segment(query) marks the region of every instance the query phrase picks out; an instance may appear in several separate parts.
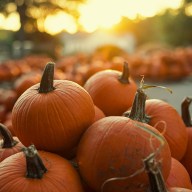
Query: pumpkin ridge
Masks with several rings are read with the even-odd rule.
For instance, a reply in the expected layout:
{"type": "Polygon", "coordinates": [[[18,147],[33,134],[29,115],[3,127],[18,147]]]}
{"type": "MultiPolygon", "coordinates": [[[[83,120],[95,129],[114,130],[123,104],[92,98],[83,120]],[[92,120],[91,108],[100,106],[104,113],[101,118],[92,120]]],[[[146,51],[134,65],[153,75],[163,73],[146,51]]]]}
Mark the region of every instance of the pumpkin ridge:
{"type": "MultiPolygon", "coordinates": [[[[15,112],[19,111],[21,117],[22,116],[23,116],[24,113],[27,117],[27,113],[28,114],[30,110],[28,109],[31,109],[27,106],[31,106],[34,101],[35,101],[36,97],[34,95],[32,98],[31,96],[29,100],[28,98],[28,102],[24,105],[22,99],[18,101],[20,102],[18,103],[16,103],[14,108],[13,109],[12,114],[15,114],[15,112]]],[[[21,134],[21,133],[18,129],[18,123],[20,119],[21,118],[17,118],[16,122],[15,122],[12,120],[13,127],[16,132],[16,133],[19,137],[21,134]],[[15,124],[16,126],[16,127],[14,126],[15,124]]],[[[27,119],[26,117],[24,123],[23,121],[24,126],[25,128],[27,123],[27,119]]],[[[37,94],[36,96],[38,96],[37,94]]],[[[18,114],[17,115],[18,117],[18,114]]]]}

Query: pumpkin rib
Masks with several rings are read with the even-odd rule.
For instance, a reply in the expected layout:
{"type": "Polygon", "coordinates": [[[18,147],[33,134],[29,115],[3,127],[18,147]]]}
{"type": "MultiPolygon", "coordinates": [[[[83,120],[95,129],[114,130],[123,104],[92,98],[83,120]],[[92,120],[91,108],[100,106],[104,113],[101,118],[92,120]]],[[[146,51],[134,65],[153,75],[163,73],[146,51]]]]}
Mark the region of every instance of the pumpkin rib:
{"type": "MultiPolygon", "coordinates": [[[[56,94],[58,93],[54,94],[59,97],[58,98],[61,100],[59,101],[63,103],[63,105],[65,105],[65,111],[66,109],[68,113],[66,114],[70,114],[72,116],[72,119],[74,119],[71,113],[70,112],[70,110],[66,104],[65,102],[64,104],[64,101],[56,94]]],[[[65,127],[62,120],[61,121],[61,116],[58,115],[58,117],[62,125],[63,129],[62,130],[62,131],[66,137],[70,136],[68,135],[66,130],[64,128],[65,127]]],[[[54,107],[55,105],[55,100],[51,100],[54,102],[54,107]]],[[[65,113],[63,113],[63,117],[65,117],[65,113]]],[[[57,110],[55,110],[57,114],[58,114],[57,110]]],[[[60,106],[58,106],[57,109],[60,109],[58,107],[60,106]]]]}

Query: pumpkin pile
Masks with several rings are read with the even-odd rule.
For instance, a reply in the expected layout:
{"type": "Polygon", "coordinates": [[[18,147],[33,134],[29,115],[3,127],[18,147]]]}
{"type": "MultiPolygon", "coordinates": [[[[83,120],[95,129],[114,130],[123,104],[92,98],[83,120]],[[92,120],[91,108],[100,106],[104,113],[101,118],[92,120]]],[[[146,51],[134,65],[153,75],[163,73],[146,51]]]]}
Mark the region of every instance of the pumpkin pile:
{"type": "MultiPolygon", "coordinates": [[[[189,106],[192,100],[189,96],[182,102],[182,117],[173,106],[161,100],[148,98],[144,89],[159,87],[154,85],[145,85],[143,76],[138,86],[132,77],[127,62],[121,62],[121,70],[102,68],[89,75],[84,80],[82,73],[77,72],[78,65],[73,65],[75,61],[71,58],[66,66],[62,65],[57,69],[58,64],[52,61],[48,61],[42,72],[36,73],[36,81],[32,81],[28,78],[24,78],[26,83],[15,82],[15,90],[19,90],[17,96],[7,98],[6,110],[10,116],[10,125],[2,117],[0,127],[0,192],[13,192],[17,191],[24,192],[53,192],[146,192],[174,192],[181,191],[188,192],[192,191],[191,145],[192,141],[190,129],[191,121],[189,106]],[[59,75],[58,70],[69,70],[70,77],[59,75]],[[23,90],[18,89],[19,85],[25,85],[30,82],[23,90]]],[[[78,59],[84,61],[84,56],[78,59]]]]}

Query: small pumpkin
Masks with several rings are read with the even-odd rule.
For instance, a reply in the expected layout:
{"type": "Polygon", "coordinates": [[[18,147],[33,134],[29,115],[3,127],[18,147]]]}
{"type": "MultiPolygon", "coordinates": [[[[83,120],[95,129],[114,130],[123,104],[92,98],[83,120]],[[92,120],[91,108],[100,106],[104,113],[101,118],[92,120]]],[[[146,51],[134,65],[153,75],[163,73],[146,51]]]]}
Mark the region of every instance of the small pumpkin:
{"type": "Polygon", "coordinates": [[[65,159],[55,154],[43,151],[37,151],[34,145],[24,148],[22,152],[16,154],[8,158],[1,162],[0,167],[0,192],[12,192],[16,191],[23,192],[39,192],[43,191],[50,192],[70,192],[68,191],[75,192],[83,192],[82,186],[78,175],[76,171],[70,163],[65,159]]]}
{"type": "Polygon", "coordinates": [[[104,70],[96,73],[87,80],[84,86],[84,87],[88,92],[92,98],[95,105],[99,107],[104,113],[107,116],[118,115],[122,115],[123,112],[132,105],[133,100],[137,89],[137,86],[135,82],[129,75],[129,72],[128,65],[125,61],[123,72],[118,71],[114,70],[104,70]]]}
{"type": "Polygon", "coordinates": [[[105,115],[102,110],[95,105],[94,104],[95,112],[95,116],[93,122],[94,122],[105,117],[105,115]]]}
{"type": "Polygon", "coordinates": [[[11,132],[7,129],[7,127],[0,123],[0,136],[2,139],[0,143],[0,162],[4,160],[6,158],[12,155],[21,151],[21,150],[24,146],[19,140],[17,137],[12,137],[12,136],[11,132]]]}
{"type": "Polygon", "coordinates": [[[76,147],[83,133],[93,121],[95,114],[94,105],[92,99],[85,89],[76,83],[68,80],[53,80],[55,64],[51,62],[46,65],[40,84],[39,83],[29,88],[19,97],[14,106],[12,112],[12,125],[15,133],[24,145],[27,146],[33,143],[38,149],[58,153],[64,155],[65,157],[70,156],[70,152],[76,147]]]}

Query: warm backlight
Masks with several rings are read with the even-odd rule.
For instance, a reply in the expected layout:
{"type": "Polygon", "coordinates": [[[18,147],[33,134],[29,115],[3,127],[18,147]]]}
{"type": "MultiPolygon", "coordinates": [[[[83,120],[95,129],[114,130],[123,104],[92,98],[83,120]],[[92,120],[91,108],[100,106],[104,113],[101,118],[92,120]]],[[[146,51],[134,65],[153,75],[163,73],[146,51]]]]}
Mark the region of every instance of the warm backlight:
{"type": "MultiPolygon", "coordinates": [[[[50,34],[54,35],[63,31],[66,31],[70,33],[77,33],[79,25],[85,32],[92,32],[98,29],[109,29],[116,24],[120,22],[122,17],[127,17],[134,20],[135,19],[142,18],[151,17],[161,12],[167,8],[177,9],[181,4],[182,0],[173,0],[169,1],[165,0],[88,0],[85,4],[80,5],[79,8],[80,16],[78,22],[77,22],[69,15],[64,12],[59,12],[54,15],[50,15],[43,21],[41,17],[37,22],[37,24],[40,30],[41,31],[45,31],[50,34]]],[[[16,31],[20,28],[20,24],[18,15],[14,13],[15,15],[11,14],[9,17],[5,18],[4,16],[0,15],[0,29],[6,29],[16,31]]]]}

